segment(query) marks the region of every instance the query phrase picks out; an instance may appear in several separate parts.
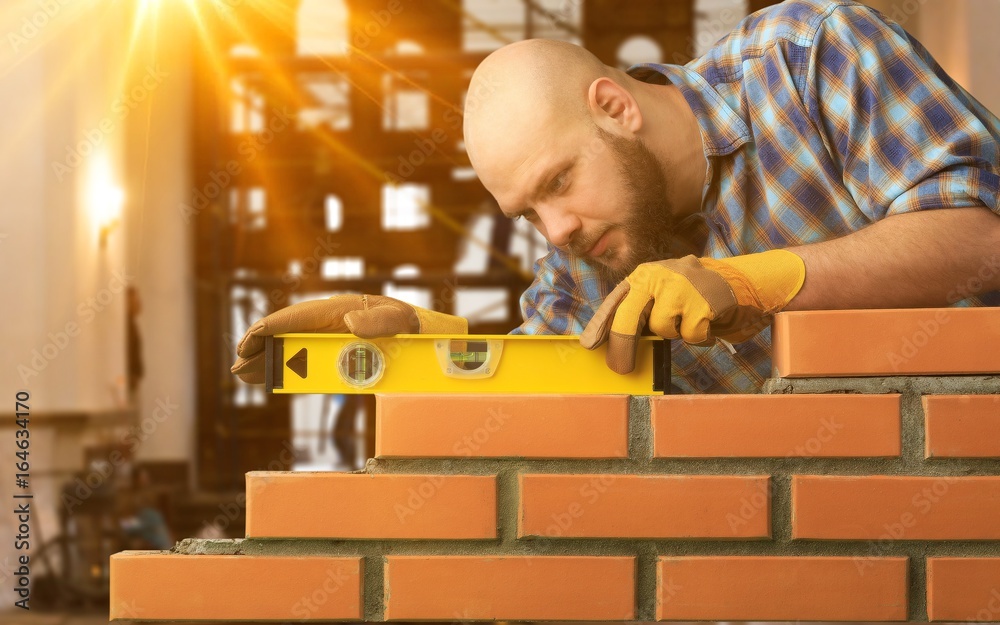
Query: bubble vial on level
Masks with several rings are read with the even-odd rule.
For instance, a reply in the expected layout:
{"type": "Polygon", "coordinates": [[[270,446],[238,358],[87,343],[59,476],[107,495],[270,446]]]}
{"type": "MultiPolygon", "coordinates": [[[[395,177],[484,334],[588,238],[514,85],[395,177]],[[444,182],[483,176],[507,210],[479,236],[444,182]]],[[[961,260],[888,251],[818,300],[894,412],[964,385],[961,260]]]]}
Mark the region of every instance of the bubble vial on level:
{"type": "Polygon", "coordinates": [[[354,342],[344,347],[338,360],[338,372],[344,381],[354,387],[363,388],[371,386],[378,382],[384,371],[385,362],[382,352],[373,344],[365,342],[354,342]]]}

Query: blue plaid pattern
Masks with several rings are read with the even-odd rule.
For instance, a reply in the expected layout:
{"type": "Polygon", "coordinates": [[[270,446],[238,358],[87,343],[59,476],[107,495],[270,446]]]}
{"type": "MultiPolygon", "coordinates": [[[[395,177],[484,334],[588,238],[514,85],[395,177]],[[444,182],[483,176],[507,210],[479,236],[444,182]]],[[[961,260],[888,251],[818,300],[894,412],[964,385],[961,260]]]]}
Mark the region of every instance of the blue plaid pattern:
{"type": "MultiPolygon", "coordinates": [[[[628,70],[635,79],[677,85],[699,121],[710,170],[701,214],[710,233],[703,256],[721,258],[822,241],[853,232],[887,216],[925,209],[986,206],[1000,215],[1000,121],[946,74],[917,40],[876,11],[851,1],[791,0],[748,16],[705,55],[685,65],[638,64],[628,70]]],[[[536,279],[520,299],[524,322],[510,334],[579,334],[614,285],[603,283],[589,265],[550,246],[548,254],[535,263],[536,279]]],[[[672,341],[674,389],[688,393],[754,393],[771,371],[770,329],[737,346],[735,356],[720,346],[703,348],[672,341]]],[[[957,306],[1000,305],[1000,291],[958,301],[957,306]]]]}

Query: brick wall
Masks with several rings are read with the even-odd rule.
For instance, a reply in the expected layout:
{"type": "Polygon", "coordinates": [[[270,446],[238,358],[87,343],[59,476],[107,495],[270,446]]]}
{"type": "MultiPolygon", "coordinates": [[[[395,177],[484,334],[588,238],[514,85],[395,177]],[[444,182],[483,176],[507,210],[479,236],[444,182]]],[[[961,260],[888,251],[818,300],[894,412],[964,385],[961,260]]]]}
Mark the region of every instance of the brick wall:
{"type": "Polygon", "coordinates": [[[1000,310],[927,309],[911,311],[847,311],[782,313],[774,326],[776,377],[768,380],[760,396],[379,396],[376,457],[362,474],[250,472],[247,477],[247,539],[234,541],[185,540],[171,552],[128,552],[112,557],[112,619],[437,620],[1000,620],[1000,310]]]}

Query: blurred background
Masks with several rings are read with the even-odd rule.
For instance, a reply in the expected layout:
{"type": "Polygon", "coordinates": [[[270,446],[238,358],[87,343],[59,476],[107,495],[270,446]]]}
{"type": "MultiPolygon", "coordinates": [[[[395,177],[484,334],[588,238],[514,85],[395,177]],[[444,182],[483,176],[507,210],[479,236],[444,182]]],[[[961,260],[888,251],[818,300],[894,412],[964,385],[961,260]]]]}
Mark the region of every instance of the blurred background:
{"type": "MultiPolygon", "coordinates": [[[[6,403],[0,433],[0,497],[31,493],[32,609],[52,609],[51,618],[90,613],[107,620],[107,555],[128,548],[167,548],[183,537],[242,537],[244,472],[251,470],[353,470],[373,453],[373,405],[370,397],[268,395],[230,375],[236,341],[256,319],[291,303],[345,292],[378,293],[469,318],[472,333],[505,333],[521,323],[518,300],[546,243],[527,223],[504,220],[470,167],[462,143],[462,109],[470,74],[487,53],[511,41],[537,37],[577,42],[614,67],[647,61],[683,64],[707,49],[750,12],[773,3],[759,0],[5,0],[0,7],[0,264],[7,301],[1,308],[0,395],[6,403]],[[30,393],[30,479],[16,486],[15,394],[30,393]]],[[[871,0],[871,4],[920,39],[954,78],[993,111],[1000,111],[1000,0],[871,0]]],[[[0,514],[0,614],[16,601],[16,517],[9,511],[0,514]]],[[[26,619],[20,610],[8,622],[26,619]]]]}

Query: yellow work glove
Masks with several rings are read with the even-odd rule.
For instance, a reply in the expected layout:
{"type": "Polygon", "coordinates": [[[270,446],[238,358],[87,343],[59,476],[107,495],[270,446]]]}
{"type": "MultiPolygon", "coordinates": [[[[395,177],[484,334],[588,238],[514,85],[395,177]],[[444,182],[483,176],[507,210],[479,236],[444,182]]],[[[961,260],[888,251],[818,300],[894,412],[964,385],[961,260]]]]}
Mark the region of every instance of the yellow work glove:
{"type": "Polygon", "coordinates": [[[681,338],[688,343],[701,346],[711,346],[717,338],[736,343],[748,339],[769,325],[771,315],[785,307],[799,291],[805,279],[805,265],[799,256],[786,250],[774,250],[766,252],[721,259],[686,257],[641,264],[609,294],[582,333],[579,341],[586,349],[593,349],[608,341],[607,364],[615,372],[625,374],[634,370],[636,345],[648,318],[650,330],[659,336],[668,339],[681,338]]]}
{"type": "Polygon", "coordinates": [[[246,383],[257,384],[264,382],[264,337],[277,334],[297,332],[350,333],[362,338],[373,338],[404,333],[445,334],[468,334],[468,323],[466,319],[414,306],[387,296],[343,294],[324,299],[301,302],[279,310],[259,320],[250,327],[237,346],[237,360],[230,370],[246,383]]]}

